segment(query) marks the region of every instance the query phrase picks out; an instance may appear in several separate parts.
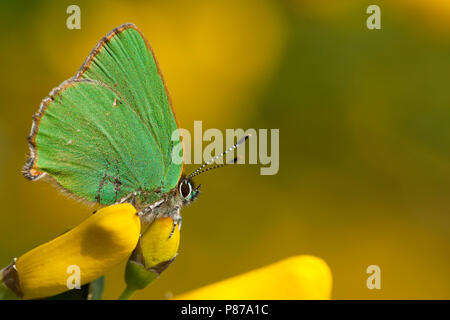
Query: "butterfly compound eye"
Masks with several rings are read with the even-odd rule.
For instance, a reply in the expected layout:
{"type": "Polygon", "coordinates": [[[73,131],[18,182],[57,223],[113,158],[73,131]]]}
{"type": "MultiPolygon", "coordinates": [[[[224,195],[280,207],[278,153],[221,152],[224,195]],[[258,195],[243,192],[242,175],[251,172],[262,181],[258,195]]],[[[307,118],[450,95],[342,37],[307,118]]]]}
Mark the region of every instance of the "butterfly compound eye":
{"type": "Polygon", "coordinates": [[[184,181],[180,183],[179,189],[180,195],[185,199],[189,197],[192,191],[192,187],[190,183],[188,181],[184,181]]]}

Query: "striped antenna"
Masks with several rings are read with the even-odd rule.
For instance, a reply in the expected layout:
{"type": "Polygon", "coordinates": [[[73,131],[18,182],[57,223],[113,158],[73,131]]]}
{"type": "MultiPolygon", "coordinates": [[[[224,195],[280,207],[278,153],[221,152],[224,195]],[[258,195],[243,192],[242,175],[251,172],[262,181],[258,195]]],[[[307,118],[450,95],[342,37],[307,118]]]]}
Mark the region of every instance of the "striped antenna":
{"type": "Polygon", "coordinates": [[[234,164],[240,159],[241,159],[241,156],[237,156],[239,157],[236,157],[232,160],[224,164],[222,164],[216,165],[212,167],[206,168],[200,171],[196,170],[195,174],[191,174],[188,178],[191,178],[203,173],[211,170],[214,169],[220,168],[227,165],[234,164]]]}
{"type": "Polygon", "coordinates": [[[252,134],[247,134],[247,135],[240,139],[236,144],[229,148],[219,155],[216,156],[211,159],[203,164],[190,175],[189,175],[187,179],[189,179],[202,173],[214,169],[222,167],[226,165],[233,164],[237,162],[239,158],[237,157],[230,161],[224,164],[216,165],[216,166],[204,169],[207,166],[213,163],[218,159],[224,156],[235,149],[241,144],[248,140],[251,135],[252,134]]]}

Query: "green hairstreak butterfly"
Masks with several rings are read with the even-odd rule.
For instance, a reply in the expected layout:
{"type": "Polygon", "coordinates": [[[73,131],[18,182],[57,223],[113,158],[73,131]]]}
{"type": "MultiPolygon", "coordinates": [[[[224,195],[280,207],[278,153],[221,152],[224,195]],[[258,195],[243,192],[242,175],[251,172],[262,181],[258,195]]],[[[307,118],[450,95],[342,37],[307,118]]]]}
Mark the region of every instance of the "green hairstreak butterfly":
{"type": "Polygon", "coordinates": [[[45,177],[54,182],[66,192],[88,202],[109,205],[120,202],[129,202],[135,205],[147,222],[163,216],[171,216],[174,220],[174,227],[181,220],[180,209],[196,199],[199,191],[192,181],[192,177],[216,167],[204,168],[249,138],[244,136],[236,145],[207,162],[189,176],[183,174],[184,165],[173,162],[172,153],[174,146],[181,142],[177,124],[167,89],[153,51],[143,34],[134,24],[124,24],[112,30],[96,45],[74,77],[67,80],[50,92],[49,96],[42,101],[38,111],[34,116],[31,132],[28,138],[30,154],[23,171],[25,177],[32,181],[45,177]]]}

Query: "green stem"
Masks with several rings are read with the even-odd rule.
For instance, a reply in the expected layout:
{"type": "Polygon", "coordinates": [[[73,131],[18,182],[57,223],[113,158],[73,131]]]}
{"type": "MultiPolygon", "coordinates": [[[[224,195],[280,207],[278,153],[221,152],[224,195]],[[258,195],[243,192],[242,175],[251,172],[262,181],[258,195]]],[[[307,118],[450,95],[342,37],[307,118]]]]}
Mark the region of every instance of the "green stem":
{"type": "Polygon", "coordinates": [[[136,292],[137,288],[129,286],[127,286],[118,299],[119,300],[129,300],[134,293],[136,292]]]}

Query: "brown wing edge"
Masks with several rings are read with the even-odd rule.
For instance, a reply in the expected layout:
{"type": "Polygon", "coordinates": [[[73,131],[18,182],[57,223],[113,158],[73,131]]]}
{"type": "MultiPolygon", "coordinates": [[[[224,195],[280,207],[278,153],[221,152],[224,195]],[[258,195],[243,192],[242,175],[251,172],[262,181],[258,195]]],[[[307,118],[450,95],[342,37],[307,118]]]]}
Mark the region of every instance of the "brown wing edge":
{"type": "Polygon", "coordinates": [[[69,86],[74,82],[74,78],[70,78],[62,83],[57,87],[52,90],[47,97],[43,99],[39,107],[38,112],[33,115],[32,119],[32,125],[30,133],[27,139],[29,147],[29,155],[23,168],[22,172],[26,179],[33,181],[37,180],[45,176],[45,172],[40,172],[36,165],[38,157],[36,142],[36,137],[39,130],[39,125],[42,118],[47,108],[57,97],[59,93],[69,86]]]}

